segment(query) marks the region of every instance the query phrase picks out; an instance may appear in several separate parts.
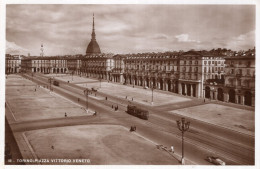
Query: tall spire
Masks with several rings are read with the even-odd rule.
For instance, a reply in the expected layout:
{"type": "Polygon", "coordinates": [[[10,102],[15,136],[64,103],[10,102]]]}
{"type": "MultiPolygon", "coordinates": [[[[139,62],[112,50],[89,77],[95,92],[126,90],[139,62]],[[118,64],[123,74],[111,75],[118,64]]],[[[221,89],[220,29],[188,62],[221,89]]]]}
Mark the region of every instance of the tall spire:
{"type": "Polygon", "coordinates": [[[94,12],[93,15],[93,22],[92,35],[92,40],[93,40],[97,39],[94,37],[96,36],[95,33],[94,20],[94,12]]]}

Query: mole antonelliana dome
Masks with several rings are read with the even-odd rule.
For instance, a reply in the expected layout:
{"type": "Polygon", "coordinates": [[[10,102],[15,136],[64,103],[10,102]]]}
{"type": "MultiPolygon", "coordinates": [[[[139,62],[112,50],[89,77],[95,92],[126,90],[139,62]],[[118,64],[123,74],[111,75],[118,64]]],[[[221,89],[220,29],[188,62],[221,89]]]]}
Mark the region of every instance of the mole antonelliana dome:
{"type": "Polygon", "coordinates": [[[101,52],[100,48],[96,40],[95,30],[94,25],[94,13],[93,15],[93,25],[92,32],[91,36],[92,36],[90,43],[88,45],[86,52],[87,55],[92,54],[97,54],[101,53],[101,52]]]}

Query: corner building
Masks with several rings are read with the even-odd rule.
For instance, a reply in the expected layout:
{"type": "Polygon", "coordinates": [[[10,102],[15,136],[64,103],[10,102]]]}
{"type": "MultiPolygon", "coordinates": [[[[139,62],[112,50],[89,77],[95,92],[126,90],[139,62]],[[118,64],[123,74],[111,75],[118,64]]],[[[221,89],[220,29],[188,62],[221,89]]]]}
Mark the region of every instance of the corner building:
{"type": "Polygon", "coordinates": [[[253,49],[241,54],[235,54],[234,56],[228,57],[225,58],[226,62],[226,66],[225,70],[226,74],[225,82],[224,101],[239,104],[251,106],[255,106],[255,49],[253,49]]]}

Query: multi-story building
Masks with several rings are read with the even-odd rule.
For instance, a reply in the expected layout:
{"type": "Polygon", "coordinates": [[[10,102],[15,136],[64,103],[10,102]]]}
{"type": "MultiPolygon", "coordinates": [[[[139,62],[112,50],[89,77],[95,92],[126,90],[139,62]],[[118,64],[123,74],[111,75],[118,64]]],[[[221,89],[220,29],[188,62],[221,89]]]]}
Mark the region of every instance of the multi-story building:
{"type": "Polygon", "coordinates": [[[21,68],[21,56],[19,55],[14,55],[6,54],[5,62],[6,72],[4,73],[8,74],[15,73],[19,73],[21,68]]]}
{"type": "Polygon", "coordinates": [[[74,56],[67,56],[66,61],[67,59],[67,63],[68,73],[79,75],[81,75],[81,71],[82,63],[83,56],[81,55],[78,55],[74,56]]]}
{"type": "Polygon", "coordinates": [[[150,53],[134,54],[124,55],[123,60],[124,58],[124,79],[126,84],[137,85],[145,87],[154,88],[174,92],[178,92],[178,87],[177,83],[179,72],[179,62],[178,58],[179,54],[178,52],[167,52],[163,53],[150,53]]]}
{"type": "Polygon", "coordinates": [[[224,78],[225,74],[224,70],[225,66],[225,58],[224,60],[225,55],[221,52],[217,51],[213,51],[205,52],[202,51],[203,55],[202,59],[203,59],[202,63],[203,73],[202,72],[203,80],[203,98],[208,98],[210,99],[223,101],[224,95],[223,96],[224,86],[224,78]]]}
{"type": "Polygon", "coordinates": [[[225,78],[225,82],[224,101],[229,102],[245,105],[252,106],[256,105],[255,104],[255,49],[248,51],[244,53],[236,54],[230,57],[226,57],[225,60],[226,67],[225,68],[226,75],[225,78]]]}
{"type": "Polygon", "coordinates": [[[82,74],[88,77],[100,78],[101,79],[112,80],[112,76],[110,74],[111,71],[114,67],[114,61],[112,58],[113,55],[111,54],[95,54],[91,55],[88,55],[82,59],[82,66],[81,68],[82,74]]]}
{"type": "Polygon", "coordinates": [[[32,57],[34,56],[23,59],[22,60],[22,71],[25,72],[31,72],[50,73],[67,73],[68,69],[67,66],[67,62],[66,57],[57,57],[59,56],[51,57],[32,57]]]}
{"type": "Polygon", "coordinates": [[[112,69],[111,70],[110,74],[112,78],[112,81],[115,82],[125,83],[124,71],[125,69],[125,63],[124,63],[126,56],[122,55],[116,55],[112,58],[114,61],[114,68],[112,69]]]}

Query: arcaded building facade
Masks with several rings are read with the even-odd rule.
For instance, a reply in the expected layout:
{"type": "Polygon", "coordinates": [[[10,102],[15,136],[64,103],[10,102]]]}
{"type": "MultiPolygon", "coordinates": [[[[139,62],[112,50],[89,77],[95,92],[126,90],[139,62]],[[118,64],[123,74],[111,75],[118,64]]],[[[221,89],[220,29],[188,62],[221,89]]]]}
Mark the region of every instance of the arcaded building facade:
{"type": "Polygon", "coordinates": [[[5,72],[6,74],[19,73],[21,68],[21,56],[17,55],[12,56],[8,54],[6,54],[5,59],[5,68],[6,66],[5,72]]]}
{"type": "Polygon", "coordinates": [[[115,70],[113,74],[116,82],[120,82],[125,84],[136,85],[151,88],[168,91],[178,93],[178,86],[177,82],[179,75],[179,59],[178,61],[179,52],[167,52],[165,53],[148,53],[134,54],[118,55],[114,56],[115,63],[115,70]]]}
{"type": "Polygon", "coordinates": [[[36,72],[48,74],[49,73],[67,73],[68,71],[67,65],[67,61],[66,57],[57,57],[59,56],[51,57],[32,57],[34,56],[30,57],[24,59],[23,58],[21,62],[22,72],[29,72],[38,73],[36,72]]]}
{"type": "Polygon", "coordinates": [[[236,54],[234,56],[225,58],[226,62],[225,72],[226,72],[225,82],[224,101],[251,106],[255,106],[255,52],[254,50],[250,50],[244,53],[236,54]]]}

